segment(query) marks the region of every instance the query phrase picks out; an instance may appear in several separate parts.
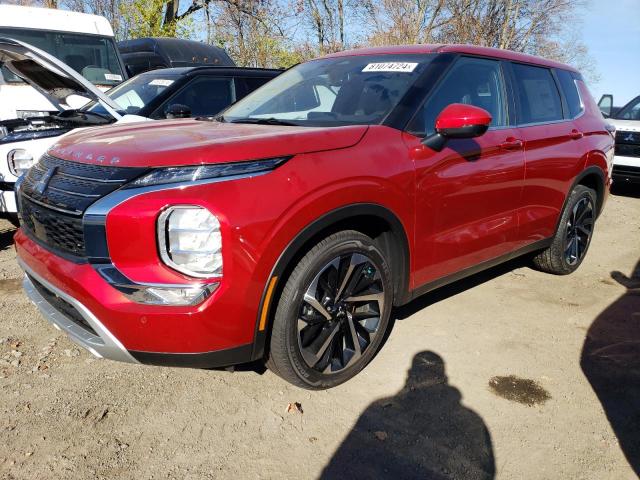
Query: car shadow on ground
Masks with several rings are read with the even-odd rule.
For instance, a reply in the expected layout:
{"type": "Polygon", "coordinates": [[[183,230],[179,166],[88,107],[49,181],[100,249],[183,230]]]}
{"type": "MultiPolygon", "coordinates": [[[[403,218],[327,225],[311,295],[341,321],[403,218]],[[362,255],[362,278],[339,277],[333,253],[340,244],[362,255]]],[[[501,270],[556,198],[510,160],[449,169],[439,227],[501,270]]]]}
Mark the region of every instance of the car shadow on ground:
{"type": "Polygon", "coordinates": [[[392,320],[404,320],[421,310],[439,302],[454,296],[506,274],[514,270],[531,265],[531,256],[522,256],[455,282],[422,295],[409,303],[400,307],[395,308],[392,314],[392,320]]]}
{"type": "Polygon", "coordinates": [[[603,407],[605,413],[618,439],[622,451],[636,474],[640,476],[640,260],[629,278],[621,272],[612,272],[610,277],[628,289],[625,293],[598,316],[588,330],[581,356],[581,367],[603,407]]]}
{"type": "Polygon", "coordinates": [[[461,404],[461,393],[447,382],[444,360],[434,352],[424,351],[415,355],[404,386],[396,395],[375,401],[365,410],[323,471],[320,478],[324,480],[346,478],[427,479],[431,480],[460,479],[474,480],[495,478],[495,462],[490,434],[481,417],[461,404]]]}

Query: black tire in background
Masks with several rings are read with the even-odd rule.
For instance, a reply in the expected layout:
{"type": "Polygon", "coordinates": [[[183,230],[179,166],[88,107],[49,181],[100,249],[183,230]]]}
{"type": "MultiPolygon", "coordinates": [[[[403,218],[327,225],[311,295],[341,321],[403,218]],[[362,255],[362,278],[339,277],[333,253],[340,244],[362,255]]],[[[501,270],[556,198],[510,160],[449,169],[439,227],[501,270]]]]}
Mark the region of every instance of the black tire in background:
{"type": "Polygon", "coordinates": [[[393,299],[393,290],[389,266],[382,252],[371,238],[357,231],[340,231],[329,236],[312,247],[297,264],[288,278],[278,301],[273,321],[267,367],[292,384],[308,389],[325,389],[339,385],[359,373],[371,360],[379,349],[388,326],[393,299]]]}
{"type": "Polygon", "coordinates": [[[583,185],[578,185],[573,188],[568,198],[561,216],[558,228],[551,244],[548,248],[537,254],[533,259],[534,266],[538,269],[545,272],[558,275],[565,275],[574,272],[580,265],[584,259],[589,247],[593,234],[597,212],[597,195],[595,191],[583,185]]]}

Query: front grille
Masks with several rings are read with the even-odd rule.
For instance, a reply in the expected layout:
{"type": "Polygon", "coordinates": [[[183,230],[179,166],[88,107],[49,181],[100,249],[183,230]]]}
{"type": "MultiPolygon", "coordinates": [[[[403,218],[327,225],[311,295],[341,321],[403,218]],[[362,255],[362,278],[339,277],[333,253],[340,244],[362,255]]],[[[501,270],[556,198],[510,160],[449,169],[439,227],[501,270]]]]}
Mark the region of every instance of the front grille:
{"type": "Polygon", "coordinates": [[[40,160],[26,175],[20,188],[20,200],[19,204],[22,226],[32,235],[47,246],[75,256],[85,257],[85,250],[82,217],[87,208],[96,201],[114,191],[146,171],[146,168],[115,167],[80,163],[63,160],[45,154],[40,160]]]}
{"type": "Polygon", "coordinates": [[[615,146],[615,155],[634,157],[640,157],[640,132],[616,131],[615,146]]]}
{"type": "Polygon", "coordinates": [[[40,294],[49,304],[59,312],[82,328],[96,336],[98,335],[93,328],[73,305],[60,297],[29,275],[29,279],[40,294]]]}
{"type": "Polygon", "coordinates": [[[633,157],[640,157],[640,145],[624,144],[615,144],[615,155],[633,157]]]}

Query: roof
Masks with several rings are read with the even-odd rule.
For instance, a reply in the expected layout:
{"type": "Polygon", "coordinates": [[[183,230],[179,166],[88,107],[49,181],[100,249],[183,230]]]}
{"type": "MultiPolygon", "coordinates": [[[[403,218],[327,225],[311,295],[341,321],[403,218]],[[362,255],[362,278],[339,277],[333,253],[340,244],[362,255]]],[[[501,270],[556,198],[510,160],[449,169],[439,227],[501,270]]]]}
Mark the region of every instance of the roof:
{"type": "Polygon", "coordinates": [[[375,47],[349,50],[327,55],[321,58],[339,57],[357,55],[386,55],[415,54],[458,53],[490,57],[563,69],[578,72],[575,68],[562,63],[540,57],[507,50],[480,46],[460,44],[419,44],[417,45],[389,46],[385,47],[375,47]]]}
{"type": "Polygon", "coordinates": [[[154,74],[167,75],[186,75],[196,71],[220,71],[243,72],[267,73],[280,74],[284,70],[276,69],[246,67],[224,66],[204,65],[199,66],[156,69],[141,73],[140,75],[154,74]]]}
{"type": "Polygon", "coordinates": [[[223,48],[197,41],[166,37],[146,37],[117,42],[118,48],[124,59],[128,55],[146,53],[154,53],[163,56],[167,60],[171,62],[187,63],[205,63],[205,61],[217,64],[233,66],[235,64],[223,48]]]}
{"type": "Polygon", "coordinates": [[[26,28],[40,30],[60,31],[108,36],[114,37],[112,28],[107,19],[101,16],[56,9],[10,5],[0,5],[0,27],[26,28]]]}

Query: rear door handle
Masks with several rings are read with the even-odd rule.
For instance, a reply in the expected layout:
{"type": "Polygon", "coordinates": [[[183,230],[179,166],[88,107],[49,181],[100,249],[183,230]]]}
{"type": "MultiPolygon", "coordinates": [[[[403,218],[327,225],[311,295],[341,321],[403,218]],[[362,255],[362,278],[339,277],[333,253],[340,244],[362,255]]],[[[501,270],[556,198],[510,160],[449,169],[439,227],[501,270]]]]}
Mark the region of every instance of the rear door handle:
{"type": "Polygon", "coordinates": [[[504,150],[521,150],[523,147],[523,141],[519,139],[512,137],[508,137],[504,142],[499,145],[500,148],[504,150]]]}
{"type": "Polygon", "coordinates": [[[581,132],[575,129],[573,129],[569,135],[569,138],[575,140],[583,138],[584,134],[581,132]]]}

